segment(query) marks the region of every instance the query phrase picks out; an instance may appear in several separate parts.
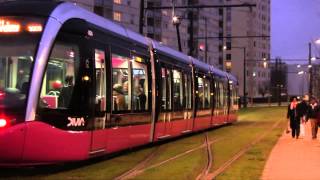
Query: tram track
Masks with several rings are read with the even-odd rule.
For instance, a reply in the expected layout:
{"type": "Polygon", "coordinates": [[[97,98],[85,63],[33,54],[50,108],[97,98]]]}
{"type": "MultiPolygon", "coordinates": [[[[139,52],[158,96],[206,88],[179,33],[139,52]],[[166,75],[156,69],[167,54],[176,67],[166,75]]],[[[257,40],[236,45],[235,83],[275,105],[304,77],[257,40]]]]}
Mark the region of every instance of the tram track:
{"type": "Polygon", "coordinates": [[[204,178],[210,180],[215,178],[220,174],[230,167],[235,161],[242,157],[245,153],[262,140],[276,128],[277,128],[282,121],[283,120],[278,120],[278,121],[274,123],[272,127],[256,138],[244,147],[228,160],[212,173],[208,173],[204,178]]]}
{"type": "MultiPolygon", "coordinates": [[[[162,166],[162,165],[194,152],[203,148],[206,148],[205,152],[207,161],[205,166],[201,172],[197,177],[196,179],[198,180],[207,179],[208,176],[211,175],[210,170],[213,164],[213,154],[211,149],[211,145],[226,138],[225,136],[214,139],[210,141],[209,134],[208,132],[205,132],[205,142],[197,147],[187,150],[167,159],[152,165],[150,165],[150,163],[159,152],[159,149],[164,146],[160,146],[158,147],[153,151],[143,160],[131,169],[128,171],[113,179],[118,180],[122,180],[131,179],[143,173],[148,170],[162,166]]],[[[247,128],[255,126],[258,123],[256,122],[253,123],[247,126],[247,128]]],[[[238,132],[242,130],[236,130],[231,133],[233,134],[237,134],[238,132]]]]}
{"type": "Polygon", "coordinates": [[[211,168],[213,161],[213,159],[211,149],[211,144],[209,142],[208,134],[206,131],[205,135],[205,139],[206,151],[207,161],[206,165],[202,171],[197,177],[196,180],[200,180],[204,179],[204,178],[209,172],[211,168]]]}
{"type": "Polygon", "coordinates": [[[127,171],[119,176],[113,179],[116,180],[124,180],[132,178],[138,175],[139,174],[141,169],[145,168],[152,159],[158,154],[160,147],[161,146],[158,146],[145,158],[139,163],[131,169],[128,171],[127,171]]]}
{"type": "MultiPolygon", "coordinates": [[[[118,180],[121,180],[133,178],[141,174],[146,171],[151,169],[156,168],[165,164],[172,161],[184,156],[201,149],[211,145],[212,144],[221,140],[223,139],[221,137],[220,139],[216,139],[212,141],[205,143],[199,146],[188,150],[178,154],[172,157],[157,163],[149,166],[147,167],[142,167],[148,164],[146,163],[145,162],[142,166],[138,165],[135,167],[140,166],[137,168],[133,168],[136,170],[129,170],[133,173],[128,173],[128,175],[115,178],[118,180]]],[[[150,158],[148,158],[148,161],[150,161],[150,158]]]]}

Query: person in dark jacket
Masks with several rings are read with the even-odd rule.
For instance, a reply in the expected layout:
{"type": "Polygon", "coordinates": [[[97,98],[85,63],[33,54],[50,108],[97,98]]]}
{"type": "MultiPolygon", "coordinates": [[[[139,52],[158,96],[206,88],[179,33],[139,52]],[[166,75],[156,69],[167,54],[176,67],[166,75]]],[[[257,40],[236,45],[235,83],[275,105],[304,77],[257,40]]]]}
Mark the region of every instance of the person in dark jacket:
{"type": "Polygon", "coordinates": [[[58,103],[59,107],[66,108],[68,108],[70,104],[72,94],[73,90],[73,76],[66,76],[65,80],[65,84],[63,88],[62,86],[58,100],[58,103]]]}
{"type": "Polygon", "coordinates": [[[290,126],[292,134],[292,138],[299,138],[300,130],[300,120],[297,115],[296,109],[297,105],[297,101],[296,97],[291,97],[291,100],[289,105],[288,106],[287,118],[290,120],[290,126]]]}
{"type": "Polygon", "coordinates": [[[309,98],[308,95],[305,95],[303,99],[300,103],[297,104],[297,110],[296,108],[298,118],[302,121],[301,122],[305,123],[308,110],[309,105],[308,102],[309,98]]]}
{"type": "Polygon", "coordinates": [[[300,133],[303,137],[305,134],[305,125],[307,120],[305,119],[307,119],[307,115],[309,104],[308,105],[309,97],[310,96],[306,95],[303,98],[303,100],[297,104],[297,108],[296,109],[297,113],[297,117],[301,124],[300,127],[300,133]]]}
{"type": "Polygon", "coordinates": [[[310,106],[309,104],[308,109],[307,120],[310,120],[311,127],[312,133],[312,139],[316,139],[317,138],[318,126],[318,122],[317,117],[320,111],[320,109],[318,104],[316,98],[312,97],[311,99],[310,97],[310,106]]]}

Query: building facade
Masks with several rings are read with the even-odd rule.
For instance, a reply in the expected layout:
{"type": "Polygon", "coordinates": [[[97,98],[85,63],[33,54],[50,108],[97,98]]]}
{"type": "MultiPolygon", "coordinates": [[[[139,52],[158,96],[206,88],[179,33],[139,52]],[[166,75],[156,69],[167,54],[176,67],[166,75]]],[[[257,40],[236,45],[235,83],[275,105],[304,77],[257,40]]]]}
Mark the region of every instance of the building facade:
{"type": "Polygon", "coordinates": [[[224,0],[225,5],[232,4],[238,4],[245,3],[256,4],[256,7],[249,8],[247,7],[227,8],[223,10],[224,17],[223,24],[224,30],[223,35],[230,38],[225,38],[224,42],[227,48],[220,48],[220,51],[224,52],[223,58],[225,70],[229,71],[237,77],[239,81],[239,92],[240,96],[244,96],[244,78],[246,82],[246,89],[247,97],[251,98],[262,97],[264,92],[260,91],[266,87],[270,81],[270,71],[268,67],[270,59],[270,38],[266,38],[266,36],[270,36],[270,0],[224,0]],[[240,35],[243,38],[239,38],[240,35]],[[246,66],[244,69],[244,63],[246,66]],[[245,68],[247,72],[244,72],[245,68]]]}
{"type": "MultiPolygon", "coordinates": [[[[292,69],[292,66],[288,66],[285,62],[280,59],[282,58],[276,58],[275,61],[269,64],[270,74],[270,82],[269,86],[265,89],[266,93],[267,91],[269,96],[270,94],[271,100],[275,102],[275,101],[279,102],[279,100],[287,100],[288,90],[288,85],[292,86],[288,83],[288,78],[294,77],[294,75],[298,75],[298,74],[297,70],[292,69]]],[[[262,91],[259,92],[262,93],[262,91]]]]}
{"type": "Polygon", "coordinates": [[[162,7],[167,6],[172,7],[171,9],[149,10],[145,10],[146,16],[144,32],[147,36],[155,39],[170,47],[178,50],[178,36],[176,26],[172,23],[173,16],[179,17],[179,27],[182,52],[189,55],[197,58],[202,61],[215,66],[219,66],[219,50],[218,52],[219,43],[218,39],[208,37],[217,37],[219,34],[219,22],[218,9],[211,8],[193,9],[173,8],[179,6],[184,6],[211,5],[219,3],[221,1],[213,0],[146,0],[146,7],[155,7],[153,6],[162,7]]]}

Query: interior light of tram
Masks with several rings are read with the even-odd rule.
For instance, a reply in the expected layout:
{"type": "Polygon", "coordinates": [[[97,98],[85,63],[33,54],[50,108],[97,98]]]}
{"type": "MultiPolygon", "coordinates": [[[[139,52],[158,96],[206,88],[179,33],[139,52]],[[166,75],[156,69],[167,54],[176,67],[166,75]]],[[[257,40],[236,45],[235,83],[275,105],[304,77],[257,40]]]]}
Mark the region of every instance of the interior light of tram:
{"type": "Polygon", "coordinates": [[[135,57],[135,61],[140,62],[142,62],[142,58],[137,56],[135,57]]]}
{"type": "Polygon", "coordinates": [[[76,57],[75,56],[75,53],[72,51],[69,52],[69,57],[72,58],[76,57]]]}
{"type": "Polygon", "coordinates": [[[12,22],[8,20],[0,19],[0,32],[7,33],[11,33],[20,32],[20,28],[21,28],[20,24],[13,22],[12,22]]]}

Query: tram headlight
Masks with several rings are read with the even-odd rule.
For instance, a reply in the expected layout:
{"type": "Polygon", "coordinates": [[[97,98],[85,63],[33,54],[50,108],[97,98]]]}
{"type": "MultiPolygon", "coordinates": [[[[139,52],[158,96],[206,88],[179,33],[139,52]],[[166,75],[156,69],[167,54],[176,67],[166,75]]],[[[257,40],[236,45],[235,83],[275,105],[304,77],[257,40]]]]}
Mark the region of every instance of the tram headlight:
{"type": "Polygon", "coordinates": [[[4,128],[8,126],[9,125],[8,121],[4,118],[0,118],[0,128],[4,128]]]}

